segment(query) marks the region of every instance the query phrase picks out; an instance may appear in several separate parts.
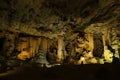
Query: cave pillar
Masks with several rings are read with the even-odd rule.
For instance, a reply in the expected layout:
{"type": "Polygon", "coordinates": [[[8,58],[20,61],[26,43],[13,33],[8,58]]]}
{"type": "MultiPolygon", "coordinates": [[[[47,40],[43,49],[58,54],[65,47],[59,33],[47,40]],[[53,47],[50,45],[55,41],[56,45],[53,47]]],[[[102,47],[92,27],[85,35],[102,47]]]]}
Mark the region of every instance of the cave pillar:
{"type": "Polygon", "coordinates": [[[58,46],[57,57],[57,61],[60,62],[63,60],[63,50],[64,44],[63,37],[59,37],[58,40],[58,46]]]}

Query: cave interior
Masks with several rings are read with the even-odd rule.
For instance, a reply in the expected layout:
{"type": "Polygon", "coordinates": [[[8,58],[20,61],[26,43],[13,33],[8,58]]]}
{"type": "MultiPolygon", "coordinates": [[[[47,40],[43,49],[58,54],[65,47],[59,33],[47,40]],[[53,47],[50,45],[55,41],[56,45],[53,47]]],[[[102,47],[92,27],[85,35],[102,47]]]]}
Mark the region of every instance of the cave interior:
{"type": "Polygon", "coordinates": [[[109,64],[120,63],[120,0],[0,0],[0,71],[2,72],[7,71],[14,68],[15,67],[29,65],[40,67],[45,67],[49,68],[60,65],[81,65],[85,64],[86,65],[91,64],[89,65],[109,64]]]}

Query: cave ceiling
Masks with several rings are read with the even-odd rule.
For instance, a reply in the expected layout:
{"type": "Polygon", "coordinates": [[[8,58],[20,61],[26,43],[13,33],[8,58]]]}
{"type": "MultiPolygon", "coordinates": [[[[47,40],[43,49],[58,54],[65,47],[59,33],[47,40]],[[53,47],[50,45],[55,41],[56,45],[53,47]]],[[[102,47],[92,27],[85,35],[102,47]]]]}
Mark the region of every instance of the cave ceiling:
{"type": "Polygon", "coordinates": [[[24,33],[36,36],[46,36],[49,34],[56,35],[63,35],[66,33],[68,33],[74,31],[79,31],[84,30],[93,24],[103,25],[103,27],[101,28],[108,27],[113,27],[119,29],[120,25],[120,0],[0,0],[0,29],[3,30],[20,33],[24,33]]]}

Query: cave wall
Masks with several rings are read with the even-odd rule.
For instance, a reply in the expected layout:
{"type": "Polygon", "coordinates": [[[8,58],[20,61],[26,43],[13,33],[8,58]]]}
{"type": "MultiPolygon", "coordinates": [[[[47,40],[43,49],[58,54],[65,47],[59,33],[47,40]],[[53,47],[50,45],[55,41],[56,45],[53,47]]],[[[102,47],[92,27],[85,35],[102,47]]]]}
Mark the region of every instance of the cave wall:
{"type": "Polygon", "coordinates": [[[20,55],[19,59],[26,60],[26,58],[30,58],[35,56],[39,52],[39,48],[41,47],[43,48],[43,52],[48,60],[48,61],[52,63],[56,62],[60,62],[81,63],[82,63],[83,60],[85,64],[88,63],[95,62],[96,64],[96,59],[99,63],[99,60],[92,54],[94,53],[99,55],[101,56],[95,56],[106,60],[106,62],[112,62],[113,56],[119,58],[120,38],[120,31],[119,33],[120,27],[119,28],[120,24],[119,25],[120,19],[120,6],[119,8],[120,1],[118,0],[102,0],[104,1],[98,0],[75,0],[77,1],[71,0],[34,0],[0,0],[0,39],[4,38],[2,49],[0,52],[3,55],[8,57],[12,55],[20,55]],[[27,56],[27,57],[22,58],[24,57],[22,56],[27,56]],[[101,44],[96,44],[99,42],[101,44]],[[85,55],[88,53],[90,55],[85,55]],[[24,55],[24,51],[25,51],[25,55],[24,55]],[[87,61],[90,60],[91,62],[87,61]],[[96,37],[101,37],[99,38],[96,37]]]}

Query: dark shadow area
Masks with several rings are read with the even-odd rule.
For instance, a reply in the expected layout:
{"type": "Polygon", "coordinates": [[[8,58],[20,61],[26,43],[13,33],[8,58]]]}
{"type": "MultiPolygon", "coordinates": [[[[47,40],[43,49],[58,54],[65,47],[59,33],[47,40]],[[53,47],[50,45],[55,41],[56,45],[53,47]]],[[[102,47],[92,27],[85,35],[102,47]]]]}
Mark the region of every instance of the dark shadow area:
{"type": "Polygon", "coordinates": [[[33,66],[22,67],[18,69],[17,69],[12,73],[2,77],[2,75],[0,79],[1,80],[118,80],[119,76],[119,74],[120,68],[119,70],[120,65],[118,64],[106,64],[102,65],[98,64],[88,64],[86,65],[66,65],[56,66],[51,68],[47,68],[43,67],[44,68],[40,68],[33,66]]]}
{"type": "Polygon", "coordinates": [[[4,50],[3,49],[4,42],[5,38],[0,38],[0,51],[4,50]]]}
{"type": "Polygon", "coordinates": [[[109,70],[103,67],[101,68],[99,68],[96,72],[95,77],[99,80],[108,80],[110,75],[110,74],[109,70]]]}

